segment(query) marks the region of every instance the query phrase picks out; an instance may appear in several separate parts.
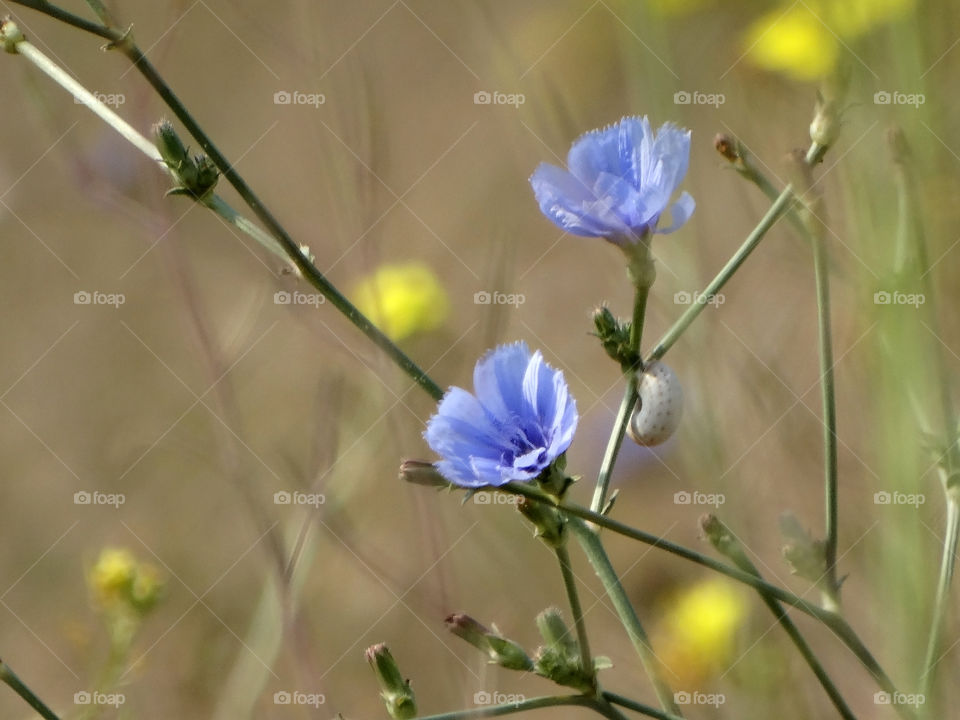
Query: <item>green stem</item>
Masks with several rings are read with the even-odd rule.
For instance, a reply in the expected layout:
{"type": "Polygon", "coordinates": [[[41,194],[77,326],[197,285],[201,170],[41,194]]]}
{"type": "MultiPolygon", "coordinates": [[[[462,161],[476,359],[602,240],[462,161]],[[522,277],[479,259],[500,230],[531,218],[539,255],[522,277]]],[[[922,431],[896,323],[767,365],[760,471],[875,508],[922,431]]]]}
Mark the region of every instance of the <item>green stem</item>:
{"type": "Polygon", "coordinates": [[[230,184],[280,245],[286,255],[299,269],[304,278],[402,370],[433,398],[439,400],[443,395],[442,389],[411,359],[345,297],[316,267],[300,250],[299,246],[291,237],[206,134],[132,39],[130,34],[85,21],[41,0],[13,0],[13,2],[39,11],[111,41],[110,47],[121,50],[172,111],[230,184]]]}
{"type": "Polygon", "coordinates": [[[568,521],[568,526],[577,538],[606,591],[623,625],[626,630],[646,672],[652,683],[659,702],[664,710],[682,717],[682,714],[675,702],[673,692],[662,677],[661,664],[655,655],[645,631],[615,571],[597,534],[585,523],[578,518],[570,517],[568,521]]]}
{"type": "MultiPolygon", "coordinates": [[[[742,245],[702,293],[702,297],[709,297],[718,293],[743,263],[781,216],[790,209],[793,198],[792,186],[788,185],[780,194],[760,222],[749,235],[742,245]]],[[[694,302],[688,308],[663,336],[647,357],[644,364],[660,360],[708,304],[704,302],[694,302]]]]}
{"type": "Polygon", "coordinates": [[[580,600],[575,577],[572,570],[570,558],[566,545],[559,545],[555,550],[560,567],[565,589],[571,608],[577,635],[581,663],[584,673],[588,674],[594,687],[596,687],[596,675],[589,645],[589,638],[584,620],[582,606],[580,600]]]}
{"type": "MultiPolygon", "coordinates": [[[[496,489],[505,492],[521,495],[550,505],[570,516],[576,517],[613,532],[663,550],[693,562],[762,592],[818,620],[835,634],[868,671],[882,690],[891,694],[897,693],[896,687],[856,633],[843,617],[834,612],[827,610],[765,580],[686,547],[624,524],[578,505],[559,502],[524,484],[518,483],[509,483],[496,489]]],[[[905,718],[913,717],[907,706],[899,705],[895,709],[905,718]]]]}
{"type": "Polygon", "coordinates": [[[660,720],[679,720],[677,716],[656,709],[615,693],[604,691],[602,694],[603,698],[612,703],[620,706],[660,720]]]}
{"type": "Polygon", "coordinates": [[[44,704],[28,686],[22,682],[19,678],[5,662],[0,659],[0,679],[12,689],[42,717],[46,720],[59,720],[58,716],[44,704]]]}
{"type": "Polygon", "coordinates": [[[587,695],[566,695],[564,696],[544,696],[528,699],[514,703],[507,703],[488,707],[484,707],[461,710],[421,717],[416,720],[471,720],[475,718],[494,717],[543,708],[562,706],[576,706],[595,707],[596,701],[587,695]]]}
{"type": "MultiPolygon", "coordinates": [[[[765,591],[760,591],[761,599],[790,638],[817,678],[844,720],[857,720],[847,705],[839,691],[797,627],[778,600],[765,591]]],[[[715,547],[738,567],[758,578],[762,577],[756,565],[750,560],[736,536],[724,528],[728,541],[724,543],[714,542],[715,547]]]]}
{"type": "Polygon", "coordinates": [[[948,496],[947,511],[947,524],[941,560],[939,579],[935,599],[934,610],[930,628],[924,665],[924,672],[921,679],[922,693],[929,703],[938,664],[943,631],[947,610],[949,594],[955,567],[956,556],[960,537],[960,503],[952,496],[948,496]]]}
{"type": "Polygon", "coordinates": [[[836,567],[838,542],[838,445],[833,353],[832,344],[828,257],[822,232],[811,232],[812,238],[817,295],[819,339],[819,357],[823,419],[824,465],[825,487],[825,535],[824,553],[826,565],[824,604],[830,609],[839,610],[839,586],[836,567]]]}

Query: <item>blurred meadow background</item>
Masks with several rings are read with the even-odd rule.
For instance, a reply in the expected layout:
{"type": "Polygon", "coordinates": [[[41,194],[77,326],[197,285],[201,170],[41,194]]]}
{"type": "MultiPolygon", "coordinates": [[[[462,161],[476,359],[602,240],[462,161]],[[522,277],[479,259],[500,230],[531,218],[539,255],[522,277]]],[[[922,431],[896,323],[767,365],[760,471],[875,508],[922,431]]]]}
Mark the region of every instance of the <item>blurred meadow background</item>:
{"type": "MultiPolygon", "coordinates": [[[[652,293],[643,347],[649,348],[746,237],[770,204],[713,150],[716,132],[738,137],[779,187],[787,182],[786,152],[806,145],[820,79],[842,69],[850,78],[841,136],[816,172],[829,228],[840,446],[840,570],[846,615],[904,692],[918,687],[943,540],[945,503],[927,433],[913,409],[938,404],[937,357],[954,376],[960,366],[959,253],[960,109],[953,92],[960,65],[960,5],[942,0],[682,0],[258,2],[188,0],[111,5],[186,105],[299,243],[309,244],[320,270],[371,313],[442,386],[470,386],[475,359],[496,343],[524,338],[565,374],[582,416],[567,468],[585,478],[571,495],[586,505],[622,392],[620,372],[591,335],[590,312],[602,302],[626,317],[633,298],[619,251],[601,240],[565,236],[539,213],[527,180],[539,162],[561,163],[577,135],[635,113],[692,129],[691,165],[684,187],[697,199],[697,213],[680,232],[654,240],[659,276],[652,293]],[[877,304],[874,293],[892,288],[901,200],[887,132],[899,126],[912,150],[935,296],[919,307],[877,304]],[[877,492],[921,494],[914,504],[884,504],[877,492]]],[[[385,641],[414,687],[422,715],[474,706],[496,696],[551,694],[548,681],[497,668],[443,628],[447,613],[464,611],[532,649],[538,643],[533,617],[551,603],[567,610],[557,567],[512,506],[479,503],[396,480],[401,458],[432,459],[420,435],[435,405],[330,306],[314,304],[277,259],[186,199],[164,197],[169,181],[109,128],[20,57],[4,55],[2,74],[0,354],[0,524],[0,655],[64,718],[84,715],[73,696],[109,679],[126,698],[121,708],[95,708],[103,718],[386,718],[363,650],[385,641]],[[122,577],[133,562],[164,590],[119,658],[104,595],[111,589],[103,548],[130,552],[108,557],[122,577]],[[275,704],[275,692],[322,693],[320,707],[275,704]],[[123,495],[117,506],[75,503],[82,492],[123,495]],[[75,303],[83,292],[123,295],[115,306],[75,303]],[[298,491],[316,502],[283,504],[284,494],[298,491]]],[[[788,509],[816,536],[823,535],[822,439],[814,278],[809,246],[781,222],[666,358],[685,386],[686,414],[675,438],[651,451],[626,443],[613,479],[619,520],[712,554],[698,536],[697,517],[713,510],[738,534],[767,578],[816,602],[820,597],[782,561],[779,516],[788,509]],[[720,494],[720,507],[683,502],[682,492],[720,494]]],[[[724,694],[723,705],[686,707],[691,718],[832,717],[824,692],[754,592],[656,549],[609,535],[608,550],[678,689],[724,694]]],[[[2,3],[29,38],[144,133],[168,111],[121,55],[99,52],[100,41],[19,6],[2,3]]],[[[614,660],[603,686],[653,703],[652,690],[588,564],[574,548],[594,650],[614,660]]],[[[823,627],[798,614],[799,623],[859,718],[893,718],[857,660],[823,627]]],[[[936,700],[956,706],[960,629],[953,596],[936,700]]],[[[0,717],[30,718],[29,709],[10,691],[0,693],[0,717]]],[[[570,718],[588,711],[574,708],[537,712],[570,718]]]]}

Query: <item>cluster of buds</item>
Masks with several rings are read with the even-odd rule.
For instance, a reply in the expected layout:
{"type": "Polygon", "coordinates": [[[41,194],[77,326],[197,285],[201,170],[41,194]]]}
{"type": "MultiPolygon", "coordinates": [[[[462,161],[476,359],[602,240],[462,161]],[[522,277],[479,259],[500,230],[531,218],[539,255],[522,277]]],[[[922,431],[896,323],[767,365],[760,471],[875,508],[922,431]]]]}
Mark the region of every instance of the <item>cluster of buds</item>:
{"type": "Polygon", "coordinates": [[[212,192],[219,178],[219,172],[211,159],[204,155],[191,156],[188,150],[183,144],[171,123],[164,119],[153,127],[156,145],[164,162],[176,180],[177,186],[168,191],[167,195],[187,195],[198,200],[203,200],[212,192]]]}
{"type": "Polygon", "coordinates": [[[625,373],[639,366],[641,358],[634,352],[630,350],[631,322],[617,319],[606,306],[601,306],[594,311],[593,320],[597,335],[605,351],[612,359],[619,363],[625,373]]]}
{"type": "Polygon", "coordinates": [[[164,584],[156,567],[148,563],[140,562],[128,550],[120,548],[105,548],[89,572],[87,578],[95,606],[106,613],[123,612],[132,612],[138,615],[146,614],[155,606],[163,594],[164,584]]]}

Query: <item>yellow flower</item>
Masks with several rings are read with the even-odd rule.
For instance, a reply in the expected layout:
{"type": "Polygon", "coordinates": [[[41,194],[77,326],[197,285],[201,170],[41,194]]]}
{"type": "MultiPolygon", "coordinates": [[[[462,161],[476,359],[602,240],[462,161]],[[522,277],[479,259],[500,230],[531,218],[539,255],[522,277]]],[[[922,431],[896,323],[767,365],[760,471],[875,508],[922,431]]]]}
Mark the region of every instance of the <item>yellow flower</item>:
{"type": "Polygon", "coordinates": [[[677,686],[685,688],[702,687],[702,682],[723,669],[732,661],[736,646],[736,634],[746,619],[748,608],[744,595],[728,579],[712,578],[697,583],[681,591],[670,604],[657,629],[656,647],[663,663],[677,678],[677,686]]]}
{"type": "Polygon", "coordinates": [[[882,25],[900,19],[913,8],[916,0],[810,0],[803,3],[780,6],[758,18],[746,32],[743,42],[748,60],[763,68],[782,72],[802,81],[817,80],[833,70],[841,53],[851,52],[843,46],[851,40],[882,25]]]}
{"type": "Polygon", "coordinates": [[[125,549],[108,547],[102,550],[96,562],[89,572],[87,578],[96,604],[103,610],[111,612],[131,609],[142,614],[150,609],[161,596],[164,584],[156,567],[147,563],[138,562],[131,552],[125,549]]]}
{"type": "Polygon", "coordinates": [[[104,548],[101,553],[96,563],[89,572],[88,581],[97,601],[105,605],[114,603],[125,595],[131,586],[136,572],[136,561],[133,555],[125,549],[113,548],[104,548]]]}
{"type": "Polygon", "coordinates": [[[440,328],[446,320],[449,313],[449,302],[447,294],[439,280],[426,264],[414,263],[383,265],[358,283],[353,292],[356,306],[390,337],[394,340],[402,340],[420,332],[426,332],[440,328]]]}

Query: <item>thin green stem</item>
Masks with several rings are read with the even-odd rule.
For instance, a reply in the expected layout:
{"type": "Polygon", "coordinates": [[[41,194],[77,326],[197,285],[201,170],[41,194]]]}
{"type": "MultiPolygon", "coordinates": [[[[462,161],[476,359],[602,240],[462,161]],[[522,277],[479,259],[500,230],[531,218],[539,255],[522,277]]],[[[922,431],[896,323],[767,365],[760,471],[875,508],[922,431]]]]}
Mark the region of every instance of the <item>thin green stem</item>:
{"type": "Polygon", "coordinates": [[[678,716],[664,712],[615,693],[607,691],[602,691],[602,697],[611,703],[660,720],[679,720],[678,716]]]}
{"type": "Polygon", "coordinates": [[[207,135],[135,43],[130,33],[90,23],[57,8],[49,3],[36,0],[13,0],[13,2],[39,11],[111,41],[110,47],[119,49],[144,77],[196,141],[222,174],[279,244],[288,257],[299,269],[304,278],[402,370],[433,398],[439,400],[444,392],[428,375],[344,296],[316,267],[301,251],[299,246],[292,238],[207,135]]]}
{"type": "Polygon", "coordinates": [[[584,673],[588,674],[595,688],[596,686],[596,675],[589,644],[589,638],[584,620],[584,616],[575,577],[572,568],[569,554],[566,545],[559,545],[555,550],[560,567],[566,593],[570,604],[577,636],[581,663],[584,673]]]}
{"type": "Polygon", "coordinates": [[[647,635],[615,571],[597,534],[585,523],[578,518],[570,517],[567,525],[577,538],[601,582],[631,640],[644,668],[654,687],[655,692],[662,708],[668,712],[682,716],[672,691],[663,677],[661,665],[651,646],[647,635]]]}
{"type": "Polygon", "coordinates": [[[922,693],[929,702],[939,660],[942,641],[942,634],[948,606],[948,600],[954,572],[960,532],[960,504],[954,496],[948,496],[947,511],[947,524],[934,607],[926,650],[923,675],[921,679],[922,693]]]}
{"type": "Polygon", "coordinates": [[[420,717],[416,720],[471,720],[475,718],[495,717],[544,708],[562,706],[573,706],[596,707],[596,700],[588,696],[579,694],[577,695],[551,696],[544,696],[527,699],[514,703],[508,703],[486,707],[480,707],[420,717]]]}
{"type": "Polygon", "coordinates": [[[823,419],[825,510],[825,535],[824,554],[826,566],[824,602],[829,609],[839,610],[839,584],[837,578],[838,518],[838,445],[833,353],[832,344],[828,255],[822,232],[811,232],[812,240],[817,296],[819,340],[819,358],[823,419]]]}
{"type": "MultiPolygon", "coordinates": [[[[742,245],[700,295],[705,298],[711,297],[719,292],[757,246],[766,234],[789,209],[794,198],[792,186],[788,185],[781,193],[760,222],[749,235],[742,245]]],[[[708,304],[704,302],[694,302],[688,308],[663,336],[647,357],[644,364],[661,359],[708,304]]]]}
{"type": "Polygon", "coordinates": [[[44,703],[37,696],[12,670],[4,661],[0,660],[0,679],[12,689],[42,717],[46,720],[59,720],[58,716],[44,703]]]}
{"type": "MultiPolygon", "coordinates": [[[[855,720],[855,717],[827,672],[817,658],[801,633],[778,600],[765,591],[760,591],[761,599],[790,638],[817,678],[844,720],[855,720]]],[[[758,578],[762,577],[757,567],[748,556],[740,540],[714,517],[709,525],[713,531],[706,535],[718,550],[732,561],[736,566],[758,578]]]]}

